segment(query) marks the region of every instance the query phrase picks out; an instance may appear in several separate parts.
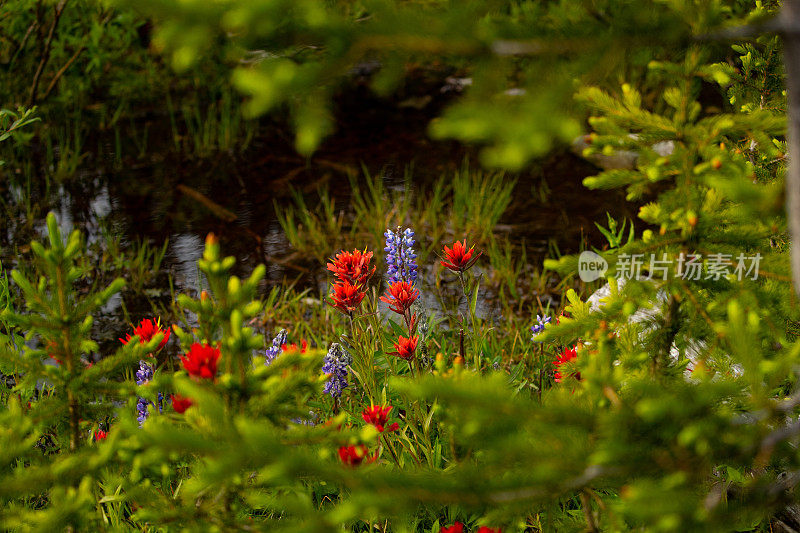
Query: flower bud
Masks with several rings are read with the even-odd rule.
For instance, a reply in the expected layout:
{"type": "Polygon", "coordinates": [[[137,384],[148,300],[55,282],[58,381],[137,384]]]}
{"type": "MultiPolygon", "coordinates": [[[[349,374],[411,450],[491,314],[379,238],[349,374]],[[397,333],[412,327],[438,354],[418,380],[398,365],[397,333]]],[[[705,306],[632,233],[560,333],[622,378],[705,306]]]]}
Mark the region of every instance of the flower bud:
{"type": "MultiPolygon", "coordinates": [[[[208,233],[205,243],[205,249],[203,255],[204,260],[212,262],[218,260],[219,254],[219,245],[218,240],[213,233],[208,233]]],[[[211,268],[213,272],[213,267],[211,267],[211,268]]]]}

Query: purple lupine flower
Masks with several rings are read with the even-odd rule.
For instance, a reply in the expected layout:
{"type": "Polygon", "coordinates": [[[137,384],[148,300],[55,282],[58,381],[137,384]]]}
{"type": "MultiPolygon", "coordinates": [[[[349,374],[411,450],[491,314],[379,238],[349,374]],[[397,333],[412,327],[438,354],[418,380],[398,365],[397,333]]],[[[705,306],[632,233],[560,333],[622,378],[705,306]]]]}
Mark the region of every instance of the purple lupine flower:
{"type": "Polygon", "coordinates": [[[533,333],[531,340],[535,340],[535,337],[545,329],[545,325],[551,322],[551,317],[545,315],[543,316],[537,315],[536,320],[538,322],[531,327],[532,335],[533,333]]]}
{"type": "Polygon", "coordinates": [[[136,372],[136,379],[137,385],[143,385],[149,382],[153,377],[153,369],[151,365],[143,360],[139,360],[139,368],[136,372]]]}
{"type": "MultiPolygon", "coordinates": [[[[137,385],[142,386],[147,384],[152,380],[154,373],[153,367],[144,360],[139,360],[139,368],[135,373],[137,385]]],[[[148,405],[152,402],[148,402],[145,398],[139,397],[137,403],[137,409],[138,413],[137,417],[140,427],[149,416],[148,405]]]]}
{"type": "Polygon", "coordinates": [[[413,248],[415,244],[415,234],[411,228],[406,228],[403,232],[399,226],[394,232],[389,229],[385,232],[386,242],[386,246],[383,250],[386,252],[387,270],[390,284],[399,281],[405,281],[414,285],[417,279],[417,272],[416,255],[413,248]]]}
{"type": "Polygon", "coordinates": [[[340,397],[343,391],[348,385],[347,379],[348,371],[347,367],[351,364],[351,358],[347,351],[339,343],[333,343],[330,348],[323,361],[322,372],[331,375],[322,392],[329,394],[334,398],[340,397]]]}
{"type": "Polygon", "coordinates": [[[149,416],[148,407],[150,403],[145,398],[139,397],[137,403],[137,413],[138,411],[137,419],[141,428],[144,422],[149,416]]]}
{"type": "Polygon", "coordinates": [[[277,335],[274,338],[272,342],[272,346],[266,350],[265,359],[265,365],[271,364],[274,360],[282,351],[282,346],[286,343],[287,339],[287,333],[285,329],[281,329],[277,335]]]}
{"type": "Polygon", "coordinates": [[[304,425],[313,427],[316,426],[316,415],[313,411],[309,411],[308,418],[295,418],[291,419],[292,422],[299,425],[304,425]]]}

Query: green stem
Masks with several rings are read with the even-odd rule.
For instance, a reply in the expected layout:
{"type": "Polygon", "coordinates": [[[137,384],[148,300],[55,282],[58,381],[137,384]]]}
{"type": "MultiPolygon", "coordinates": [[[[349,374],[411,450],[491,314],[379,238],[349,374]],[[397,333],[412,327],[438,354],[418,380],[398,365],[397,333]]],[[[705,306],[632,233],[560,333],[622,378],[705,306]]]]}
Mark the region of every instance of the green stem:
{"type": "Polygon", "coordinates": [[[540,342],[538,349],[539,355],[538,359],[539,375],[539,382],[538,395],[539,403],[542,404],[542,395],[544,372],[544,365],[543,346],[540,342]]]}
{"type": "Polygon", "coordinates": [[[368,396],[370,403],[374,403],[377,387],[373,364],[372,356],[363,351],[363,332],[356,325],[352,312],[348,314],[350,323],[351,337],[353,345],[354,359],[353,363],[357,365],[362,383],[364,389],[368,396]]]}
{"type": "Polygon", "coordinates": [[[388,438],[385,432],[381,435],[386,445],[387,449],[389,449],[391,455],[396,465],[399,467],[401,466],[398,457],[394,448],[388,438]]]}
{"type": "Polygon", "coordinates": [[[597,526],[592,512],[591,503],[589,498],[588,489],[583,489],[579,494],[581,505],[587,525],[587,532],[595,532],[599,531],[597,526]]]}
{"type": "Polygon", "coordinates": [[[478,348],[477,329],[477,318],[475,314],[469,294],[465,278],[463,272],[459,272],[459,277],[462,289],[466,302],[471,324],[471,330],[470,335],[473,346],[473,363],[476,370],[480,371],[482,364],[480,352],[478,348]]]}

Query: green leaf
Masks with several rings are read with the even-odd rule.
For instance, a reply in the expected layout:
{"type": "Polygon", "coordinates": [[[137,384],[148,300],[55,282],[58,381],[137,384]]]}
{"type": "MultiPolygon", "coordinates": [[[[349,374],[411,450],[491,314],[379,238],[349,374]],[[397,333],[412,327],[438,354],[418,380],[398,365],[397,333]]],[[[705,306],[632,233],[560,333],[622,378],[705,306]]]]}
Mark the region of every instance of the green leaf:
{"type": "Polygon", "coordinates": [[[471,315],[475,317],[477,307],[477,303],[480,285],[479,280],[475,280],[475,284],[470,300],[470,306],[469,310],[471,315]]]}

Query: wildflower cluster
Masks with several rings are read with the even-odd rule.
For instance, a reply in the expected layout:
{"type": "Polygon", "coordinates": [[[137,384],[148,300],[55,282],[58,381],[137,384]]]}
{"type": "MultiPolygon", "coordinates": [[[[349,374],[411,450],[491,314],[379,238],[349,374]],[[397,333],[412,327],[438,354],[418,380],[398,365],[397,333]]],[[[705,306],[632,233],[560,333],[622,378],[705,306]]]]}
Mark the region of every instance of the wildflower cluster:
{"type": "Polygon", "coordinates": [[[419,339],[415,334],[417,326],[416,314],[411,312],[411,307],[418,298],[420,293],[416,288],[417,274],[416,254],[413,249],[415,232],[410,228],[406,228],[403,232],[399,226],[395,232],[388,228],[385,233],[386,241],[385,251],[388,268],[388,281],[389,285],[386,294],[379,298],[389,305],[390,310],[402,316],[408,333],[408,337],[399,336],[398,341],[394,343],[395,350],[388,354],[397,356],[409,363],[409,367],[413,369],[412,361],[419,339]]]}
{"type": "MultiPolygon", "coordinates": [[[[3,531],[310,531],[484,533],[536,531],[800,531],[800,422],[800,195],[800,3],[791,1],[631,0],[486,2],[233,0],[216,2],[6,0],[0,3],[3,104],[0,115],[2,231],[0,255],[16,265],[9,284],[0,272],[0,521],[3,531]],[[276,146],[264,160],[286,168],[288,181],[302,171],[336,185],[345,173],[352,177],[352,211],[336,213],[343,194],[319,190],[320,202],[308,210],[298,189],[292,210],[275,202],[284,235],[299,257],[325,261],[331,242],[384,234],[388,285],[371,287],[379,258],[363,248],[330,258],[331,284],[322,310],[290,288],[263,299],[263,265],[241,280],[233,257],[222,257],[218,240],[210,235],[197,269],[204,292],[148,298],[176,318],[141,321],[116,333],[113,349],[105,342],[108,314],[138,307],[151,293],[162,256],[100,238],[88,252],[79,231],[63,236],[49,215],[46,242],[25,246],[14,238],[43,230],[37,216],[47,203],[61,204],[50,183],[109,196],[106,177],[91,178],[102,157],[82,158],[82,133],[116,123],[116,132],[145,133],[132,151],[121,137],[116,160],[154,162],[147,127],[172,118],[175,148],[204,158],[248,141],[259,124],[240,119],[276,112],[294,126],[296,149],[309,160],[299,167],[276,146]],[[366,84],[399,105],[389,110],[357,109],[377,124],[410,105],[421,109],[412,120],[441,114],[427,129],[434,139],[477,144],[481,161],[499,172],[468,169],[400,191],[377,178],[365,192],[340,158],[310,157],[366,84]],[[603,246],[587,217],[602,208],[638,214],[639,223],[599,229],[609,242],[603,246]],[[435,264],[416,265],[424,250],[411,229],[395,225],[415,218],[429,245],[452,234],[435,264]],[[541,299],[564,304],[573,317],[558,324],[558,311],[522,324],[521,310],[541,299]],[[553,235],[544,265],[526,262],[522,237],[553,235]],[[261,329],[274,318],[291,332],[307,331],[312,344],[261,329]],[[4,109],[21,102],[44,111],[37,131],[21,131],[37,111],[4,109]],[[602,278],[609,282],[605,297],[586,303],[581,295],[602,278]],[[598,250],[589,261],[558,252],[568,244],[598,250]],[[172,394],[172,413],[159,417],[158,388],[172,394]],[[481,251],[466,235],[488,244],[490,268],[480,268],[481,251]],[[179,114],[158,112],[172,95],[181,97],[179,114]],[[559,220],[529,207],[567,206],[559,220]],[[574,154],[596,165],[595,172],[558,148],[572,141],[574,154]],[[291,423],[314,409],[314,426],[291,423]],[[521,172],[537,157],[541,172],[521,172]],[[180,362],[157,352],[173,346],[180,362]],[[597,194],[569,190],[580,181],[597,194]],[[170,63],[185,74],[167,75],[170,63]]],[[[185,183],[181,204],[196,201],[228,236],[240,234],[225,208],[265,200],[252,184],[242,182],[240,198],[213,198],[238,176],[222,168],[208,198],[185,183]]],[[[106,218],[95,202],[79,201],[62,212],[70,222],[106,218]]],[[[391,132],[405,145],[398,157],[435,144],[415,143],[414,129],[391,132]]],[[[430,158],[438,169],[452,167],[442,144],[430,158]]],[[[261,223],[253,241],[275,251],[261,223]]],[[[155,185],[152,196],[172,199],[171,188],[155,185]]],[[[108,220],[140,218],[124,209],[108,220]]]]}
{"type": "MultiPolygon", "coordinates": [[[[138,325],[133,327],[133,334],[127,334],[125,338],[118,339],[123,345],[127,345],[134,337],[138,337],[141,344],[148,344],[155,338],[160,335],[161,339],[155,351],[159,351],[165,347],[170,336],[170,332],[169,328],[163,329],[158,318],[154,320],[150,319],[142,319],[138,325]]],[[[140,359],[138,368],[135,373],[136,384],[141,387],[146,385],[153,379],[154,373],[154,366],[150,362],[140,359]]],[[[149,415],[149,407],[154,404],[145,398],[140,396],[137,400],[137,419],[141,427],[149,415]]],[[[163,395],[160,391],[158,394],[158,409],[161,410],[161,403],[163,399],[163,395]]],[[[154,352],[149,352],[148,356],[154,359],[154,352]]]]}

